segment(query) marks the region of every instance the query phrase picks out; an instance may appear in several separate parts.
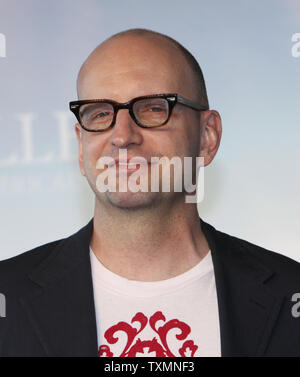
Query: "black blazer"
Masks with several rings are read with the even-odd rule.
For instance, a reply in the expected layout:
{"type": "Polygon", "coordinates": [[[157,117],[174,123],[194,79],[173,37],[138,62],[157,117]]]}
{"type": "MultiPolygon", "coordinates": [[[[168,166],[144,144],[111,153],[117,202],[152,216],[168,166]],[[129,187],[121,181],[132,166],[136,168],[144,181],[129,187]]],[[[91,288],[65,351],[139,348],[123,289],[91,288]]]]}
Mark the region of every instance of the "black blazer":
{"type": "MultiPolygon", "coordinates": [[[[49,243],[7,260],[0,262],[0,293],[5,294],[6,300],[6,317],[0,318],[0,356],[97,356],[97,334],[89,253],[89,244],[93,229],[93,220],[71,237],[49,243]]],[[[211,250],[214,267],[219,310],[222,356],[300,356],[300,318],[293,317],[291,310],[295,302],[291,301],[292,295],[300,291],[300,264],[290,259],[219,231],[200,219],[201,225],[211,250]]]]}

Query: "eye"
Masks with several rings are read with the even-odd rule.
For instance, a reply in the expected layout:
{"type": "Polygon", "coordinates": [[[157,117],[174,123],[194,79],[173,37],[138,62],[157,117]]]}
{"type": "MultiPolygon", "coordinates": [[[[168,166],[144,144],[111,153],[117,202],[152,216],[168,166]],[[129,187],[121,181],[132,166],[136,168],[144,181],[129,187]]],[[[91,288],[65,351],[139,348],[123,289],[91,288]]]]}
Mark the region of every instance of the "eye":
{"type": "Polygon", "coordinates": [[[104,103],[93,103],[82,107],[81,112],[81,118],[82,118],[84,122],[95,122],[105,120],[110,117],[113,116],[114,111],[112,106],[110,104],[104,103]]]}
{"type": "Polygon", "coordinates": [[[102,118],[111,114],[108,112],[103,112],[96,114],[95,118],[96,117],[97,118],[102,118]]]}
{"type": "Polygon", "coordinates": [[[90,121],[97,122],[97,121],[99,122],[106,121],[106,118],[109,119],[113,116],[113,111],[109,110],[104,110],[106,109],[101,110],[97,109],[99,110],[95,111],[91,114],[89,116],[90,121]]]}
{"type": "Polygon", "coordinates": [[[143,112],[147,112],[158,113],[165,112],[166,110],[164,106],[156,105],[151,105],[147,106],[142,109],[139,110],[143,112]]]}
{"type": "Polygon", "coordinates": [[[148,109],[152,112],[161,112],[165,110],[166,109],[164,109],[160,107],[152,107],[148,109]]]}

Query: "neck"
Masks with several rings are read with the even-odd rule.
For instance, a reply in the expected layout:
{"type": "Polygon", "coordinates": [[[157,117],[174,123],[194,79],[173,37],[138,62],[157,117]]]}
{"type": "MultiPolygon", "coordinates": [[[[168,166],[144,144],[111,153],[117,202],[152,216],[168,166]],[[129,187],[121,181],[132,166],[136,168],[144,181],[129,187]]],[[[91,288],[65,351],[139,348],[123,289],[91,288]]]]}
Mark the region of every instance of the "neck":
{"type": "Polygon", "coordinates": [[[95,255],[105,267],[117,274],[130,280],[145,281],[156,281],[168,279],[183,273],[193,267],[203,259],[209,250],[207,242],[201,229],[196,204],[178,203],[170,208],[163,207],[139,210],[127,210],[117,208],[111,209],[101,206],[96,199],[94,218],[94,229],[91,241],[91,247],[95,255]]]}

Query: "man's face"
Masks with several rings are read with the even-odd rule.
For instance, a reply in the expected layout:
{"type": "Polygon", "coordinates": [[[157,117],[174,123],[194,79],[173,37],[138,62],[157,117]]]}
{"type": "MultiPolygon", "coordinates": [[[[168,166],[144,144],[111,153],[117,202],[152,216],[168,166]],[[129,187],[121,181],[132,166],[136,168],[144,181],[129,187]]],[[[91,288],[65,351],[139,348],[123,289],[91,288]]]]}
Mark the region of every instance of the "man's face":
{"type": "MultiPolygon", "coordinates": [[[[151,192],[150,181],[151,177],[149,164],[149,192],[118,192],[112,192],[100,193],[96,186],[97,176],[101,171],[95,167],[99,158],[105,156],[118,158],[120,149],[127,149],[127,157],[143,157],[150,163],[152,157],[166,157],[170,159],[177,155],[182,161],[185,156],[199,156],[200,139],[200,116],[198,112],[181,105],[177,104],[168,123],[161,127],[148,129],[142,128],[135,124],[127,110],[119,110],[115,126],[103,132],[92,133],[84,130],[77,126],[76,130],[79,142],[79,156],[81,171],[87,178],[99,201],[104,205],[111,205],[123,208],[144,208],[155,205],[163,200],[173,202],[186,193],[173,192],[173,175],[171,171],[171,192],[151,192]]],[[[135,97],[154,94],[169,93],[177,93],[189,99],[196,101],[192,74],[184,59],[178,51],[166,41],[149,39],[131,36],[126,36],[108,42],[90,57],[79,79],[78,84],[79,99],[110,99],[120,102],[126,102],[135,97]]],[[[117,183],[123,177],[117,175],[117,183]]]]}

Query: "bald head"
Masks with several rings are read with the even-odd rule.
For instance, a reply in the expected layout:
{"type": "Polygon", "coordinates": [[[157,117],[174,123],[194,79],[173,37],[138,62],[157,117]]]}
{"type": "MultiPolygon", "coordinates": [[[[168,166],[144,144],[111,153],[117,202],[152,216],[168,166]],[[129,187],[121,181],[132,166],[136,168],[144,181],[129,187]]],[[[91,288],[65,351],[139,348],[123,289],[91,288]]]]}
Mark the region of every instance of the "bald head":
{"type": "MultiPolygon", "coordinates": [[[[173,84],[174,90],[169,91],[178,91],[175,87],[185,84],[188,88],[189,93],[182,93],[190,96],[191,98],[205,106],[208,106],[208,100],[206,90],[205,83],[201,69],[194,57],[181,45],[173,39],[163,34],[144,29],[130,29],[114,35],[96,47],[84,62],[79,72],[77,80],[77,88],[78,98],[83,99],[92,98],[89,88],[94,85],[97,73],[102,76],[102,81],[108,84],[103,76],[107,76],[107,80],[114,80],[113,75],[105,74],[109,71],[116,72],[115,80],[118,80],[118,74],[121,72],[130,74],[134,68],[137,74],[136,78],[139,79],[139,70],[141,73],[141,80],[145,70],[152,71],[155,77],[159,72],[164,78],[168,76],[171,88],[173,84]]],[[[100,97],[95,93],[94,98],[100,97]]],[[[144,94],[150,94],[149,90],[144,94]]]]}

